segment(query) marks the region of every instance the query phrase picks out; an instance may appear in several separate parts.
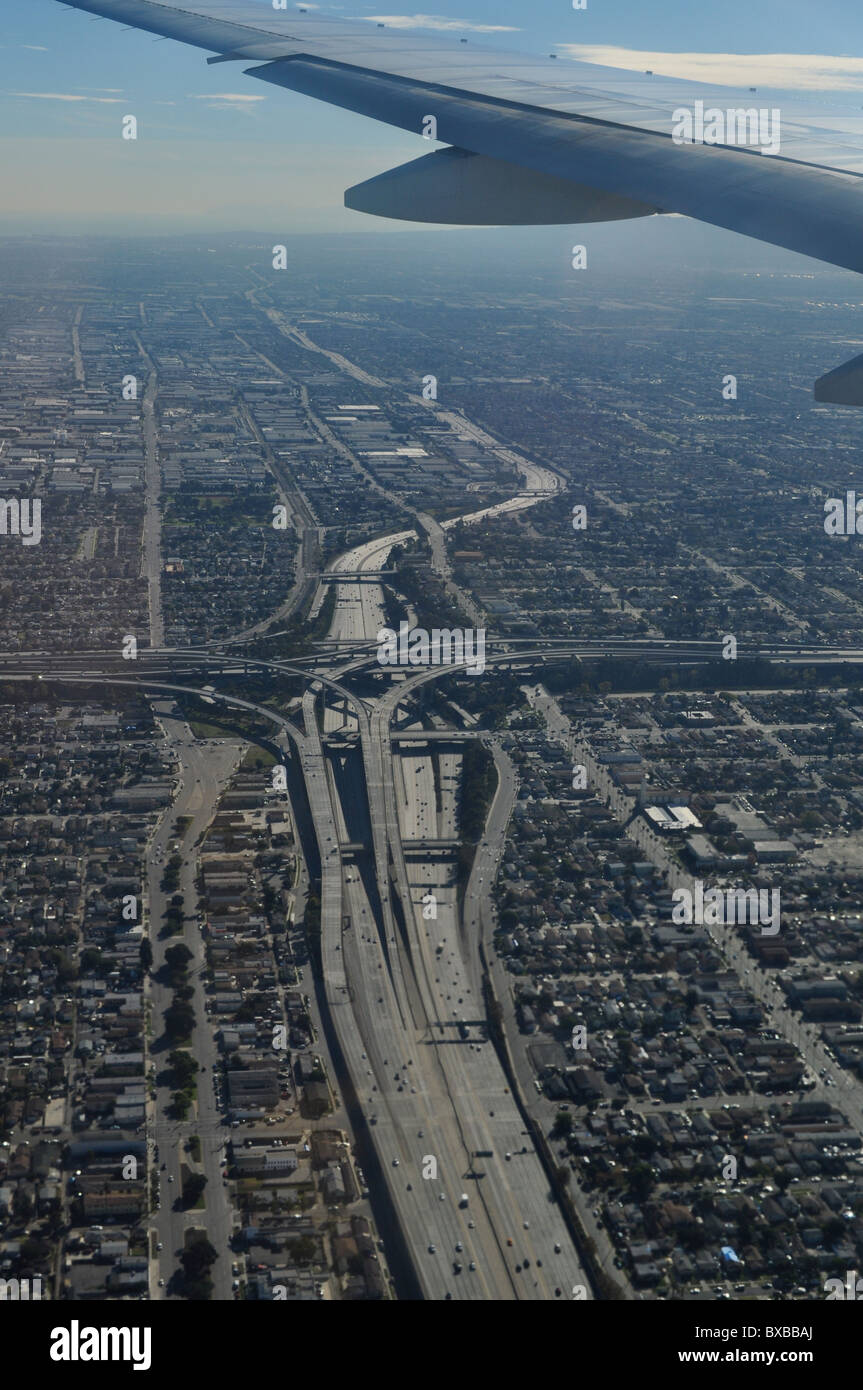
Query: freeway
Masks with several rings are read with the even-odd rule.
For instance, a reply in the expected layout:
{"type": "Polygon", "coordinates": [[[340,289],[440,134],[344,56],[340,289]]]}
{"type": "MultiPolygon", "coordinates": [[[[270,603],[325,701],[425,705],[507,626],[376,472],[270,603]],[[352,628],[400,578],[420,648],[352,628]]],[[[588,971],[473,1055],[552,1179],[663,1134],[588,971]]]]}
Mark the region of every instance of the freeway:
{"type": "MultiPolygon", "coordinates": [[[[431,752],[414,749],[394,761],[391,725],[402,687],[380,698],[370,710],[352,697],[363,760],[345,749],[326,763],[318,729],[331,727],[327,696],[344,690],[331,677],[304,696],[307,783],[322,854],[322,951],[331,1015],[339,1021],[342,1046],[426,1297],[499,1299],[571,1297],[573,1288],[588,1290],[587,1280],[495,1051],[486,1039],[475,944],[458,932],[458,889],[452,869],[428,859],[407,868],[402,839],[451,842],[457,832],[458,753],[442,751],[436,776],[431,752]],[[372,842],[374,872],[340,864],[336,846],[372,842]],[[435,891],[437,918],[428,920],[423,910],[430,889],[435,891]],[[467,1186],[469,1216],[457,1206],[467,1186]],[[324,716],[319,722],[315,703],[324,694],[324,716]],[[434,1167],[435,1177],[423,1177],[424,1164],[434,1167]]],[[[369,587],[340,585],[331,636],[372,637],[379,619],[369,587]]],[[[341,558],[346,571],[380,564],[383,542],[341,558]]]]}
{"type": "Polygon", "coordinates": [[[443,839],[455,829],[454,782],[456,755],[441,760],[441,810],[433,812],[435,793],[430,754],[408,754],[408,772],[400,771],[401,794],[399,798],[389,725],[406,686],[387,693],[371,712],[372,742],[379,748],[383,766],[382,788],[395,888],[404,908],[406,953],[449,1095],[458,1099],[458,1126],[468,1150],[492,1155],[483,1160],[482,1196],[500,1249],[511,1275],[524,1274],[525,1260],[533,1274],[517,1283],[518,1297],[554,1298],[556,1288],[589,1287],[558,1208],[550,1196],[548,1182],[494,1049],[485,1039],[484,1029],[472,1027],[468,1021],[485,1016],[478,985],[477,938],[459,930],[459,911],[454,876],[440,882],[441,864],[412,861],[409,870],[403,851],[403,834],[435,833],[443,839]],[[423,917],[423,900],[431,888],[436,892],[438,916],[436,923],[423,917]],[[515,1255],[505,1243],[514,1233],[519,1233],[515,1255]],[[566,1279],[561,1275],[560,1262],[566,1261],[566,1279]],[[466,1023],[463,1035],[457,1028],[462,1018],[466,1023]]]}
{"type": "MultiPolygon", "coordinates": [[[[435,419],[451,427],[460,438],[467,439],[493,454],[500,461],[517,470],[523,476],[527,490],[547,496],[565,488],[565,478],[553,470],[528,460],[500,442],[460,412],[447,410],[442,404],[421,395],[408,394],[409,401],[434,413],[435,419]]],[[[326,357],[336,368],[362,384],[383,390],[390,390],[390,384],[368,373],[338,352],[324,347],[312,340],[303,328],[289,322],[285,315],[269,308],[266,313],[277,328],[299,346],[326,357]]]]}
{"type": "MultiPolygon", "coordinates": [[[[362,640],[368,635],[374,639],[379,629],[387,624],[380,584],[347,580],[338,583],[336,608],[329,635],[333,639],[343,642],[362,640]]],[[[407,530],[368,542],[342,555],[330,567],[329,573],[378,572],[383,568],[393,547],[416,536],[414,531],[407,530]]],[[[323,592],[323,584],[318,591],[323,592]]]]}
{"type": "MultiPolygon", "coordinates": [[[[432,951],[446,936],[419,942],[417,922],[424,922],[420,901],[407,905],[407,951],[393,917],[386,877],[342,864],[336,847],[340,840],[363,840],[375,832],[361,821],[365,787],[370,808],[383,797],[383,785],[370,786],[356,756],[353,769],[332,777],[320,741],[312,691],[306,696],[303,766],[322,854],[322,956],[328,1003],[360,1104],[423,1290],[426,1298],[499,1300],[570,1297],[573,1286],[587,1283],[494,1052],[480,1027],[469,1041],[443,1025],[453,1011],[445,1007],[443,995],[465,985],[455,947],[435,966],[432,951]],[[433,969],[439,970],[440,990],[431,983],[433,969]],[[421,973],[415,969],[418,947],[423,958],[421,973]],[[478,1150],[491,1154],[477,1163],[478,1150]],[[467,1176],[478,1167],[483,1178],[467,1176]],[[467,1191],[468,1207],[458,1206],[467,1191]]],[[[425,768],[425,805],[412,828],[454,830],[453,785],[442,825],[432,826],[433,788],[425,768]]],[[[456,913],[455,884],[441,885],[441,910],[452,923],[456,913]]],[[[475,992],[467,1010],[474,1019],[483,1011],[475,992]]],[[[456,755],[450,754],[450,780],[454,781],[456,755]]],[[[413,755],[412,768],[430,760],[413,755]]],[[[428,885],[417,883],[417,899],[428,885]]],[[[421,877],[437,871],[423,866],[421,877]]]]}
{"type": "MultiPolygon", "coordinates": [[[[464,930],[477,936],[482,944],[496,998],[501,1007],[511,1066],[517,1077],[525,1107],[546,1133],[550,1127],[552,1105],[535,1091],[535,1071],[519,1032],[514,1003],[512,979],[492,949],[496,922],[489,889],[497,874],[504,849],[506,831],[515,801],[518,784],[516,770],[510,758],[497,743],[493,741],[492,749],[498,776],[498,786],[477,851],[465,894],[463,918],[464,930]]],[[[607,1277],[620,1285],[627,1276],[615,1266],[616,1250],[605,1228],[596,1217],[593,1203],[573,1183],[570,1193],[582,1226],[594,1243],[597,1262],[607,1277]]],[[[628,1289],[628,1297],[643,1298],[643,1292],[628,1289]]],[[[549,719],[549,730],[553,733],[553,721],[549,719]]]]}
{"type": "MultiPolygon", "coordinates": [[[[136,670],[143,681],[163,674],[250,674],[255,670],[280,669],[327,682],[336,676],[378,667],[376,636],[322,641],[311,658],[293,658],[291,663],[269,661],[247,655],[221,652],[222,643],[186,648],[141,648],[133,668],[117,648],[63,653],[39,651],[0,653],[0,677],[81,675],[90,670],[95,677],[136,670]],[[339,668],[328,675],[321,667],[335,660],[339,668]]],[[[639,639],[516,639],[486,634],[486,665],[528,665],[574,658],[688,664],[714,663],[722,657],[720,639],[683,642],[639,639]]],[[[748,651],[738,649],[738,661],[760,661],[790,665],[862,663],[863,647],[844,648],[830,645],[795,644],[769,645],[748,651]]],[[[411,669],[410,680],[434,680],[456,672],[469,663],[452,663],[441,666],[411,669]]],[[[357,596],[355,617],[359,623],[361,614],[372,616],[376,585],[359,583],[354,587],[362,593],[357,596]]],[[[336,585],[338,592],[352,587],[348,581],[336,585]]],[[[346,625],[348,620],[337,611],[337,620],[346,625]]]]}
{"type": "MultiPolygon", "coordinates": [[[[330,676],[314,682],[303,698],[304,735],[289,731],[298,748],[321,856],[321,953],[327,1004],[353,1091],[368,1122],[368,1138],[375,1151],[379,1181],[385,1180],[425,1298],[499,1299],[571,1297],[571,1289],[588,1284],[498,1061],[480,1026],[468,1039],[459,1034],[459,997],[474,1020],[482,1013],[474,961],[472,985],[457,943],[425,930],[421,900],[440,868],[427,862],[407,873],[395,797],[389,710],[383,720],[330,676]],[[361,759],[347,751],[327,759],[319,733],[323,729],[358,728],[361,759]],[[338,845],[371,843],[369,863],[343,864],[338,845]],[[391,858],[405,920],[396,921],[389,887],[391,858]],[[471,1178],[477,1152],[485,1153],[481,1178],[471,1178]],[[320,722],[316,703],[323,693],[328,694],[320,722]],[[468,1207],[459,1205],[468,1186],[468,1207]]],[[[454,833],[457,754],[443,754],[441,812],[430,813],[436,797],[430,754],[411,754],[408,762],[425,789],[422,804],[400,784],[408,838],[452,840],[454,833]]],[[[373,637],[382,616],[374,585],[339,583],[331,637],[373,637]]],[[[395,539],[391,537],[351,552],[336,563],[348,573],[380,568],[395,539]]],[[[457,889],[449,874],[439,885],[441,908],[451,924],[457,919],[457,889]]]]}
{"type": "Polygon", "coordinates": [[[147,579],[151,645],[158,648],[164,640],[161,589],[161,516],[160,507],[161,475],[158,451],[158,434],[155,414],[158,389],[158,379],[153,362],[146,358],[151,370],[142,404],[142,422],[145,457],[145,484],[146,488],[145,513],[142,535],[142,575],[147,579]]]}
{"type": "MultiPolygon", "coordinates": [[[[480,426],[469,420],[463,413],[447,410],[438,403],[413,395],[411,401],[434,411],[436,419],[447,424],[463,439],[467,439],[490,453],[502,463],[515,469],[523,478],[526,491],[547,497],[566,489],[566,480],[563,475],[527,459],[507,446],[503,445],[480,426]]],[[[472,517],[463,520],[477,519],[485,513],[477,513],[472,517]]],[[[453,525],[454,521],[443,522],[444,529],[453,525]]]]}

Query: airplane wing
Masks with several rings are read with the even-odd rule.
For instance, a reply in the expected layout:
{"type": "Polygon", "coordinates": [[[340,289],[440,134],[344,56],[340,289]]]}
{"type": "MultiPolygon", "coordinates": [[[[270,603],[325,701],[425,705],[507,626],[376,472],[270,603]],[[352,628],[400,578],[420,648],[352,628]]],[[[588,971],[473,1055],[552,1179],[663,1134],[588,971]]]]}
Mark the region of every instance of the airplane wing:
{"type": "MultiPolygon", "coordinates": [[[[446,146],[348,190],[346,205],[376,215],[421,221],[483,225],[592,222],[674,212],[851,270],[863,271],[863,112],[820,102],[808,111],[794,94],[706,86],[650,73],[638,74],[555,57],[515,53],[440,34],[421,36],[373,22],[349,22],[251,0],[60,0],[68,6],[209,50],[209,63],[248,62],[246,74],[423,136],[446,146]]],[[[817,399],[863,404],[862,357],[818,382],[817,399]]]]}

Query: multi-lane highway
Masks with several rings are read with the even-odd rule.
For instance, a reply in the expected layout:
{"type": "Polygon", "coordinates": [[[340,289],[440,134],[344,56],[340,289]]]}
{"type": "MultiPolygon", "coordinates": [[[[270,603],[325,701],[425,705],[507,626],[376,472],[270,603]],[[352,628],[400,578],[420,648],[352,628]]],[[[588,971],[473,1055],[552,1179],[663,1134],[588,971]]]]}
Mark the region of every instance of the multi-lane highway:
{"type": "MultiPolygon", "coordinates": [[[[393,751],[393,723],[400,700],[398,689],[367,706],[328,680],[310,688],[304,699],[304,738],[299,746],[322,858],[322,955],[328,1002],[358,1102],[424,1295],[430,1298],[569,1298],[590,1288],[498,1058],[486,1036],[476,937],[462,930],[453,854],[413,856],[411,843],[455,845],[461,753],[420,744],[393,751]],[[319,728],[357,728],[360,748],[324,753],[319,728]]],[[[373,641],[383,616],[377,585],[348,580],[339,584],[330,638],[373,641]]],[[[348,573],[379,570],[398,536],[365,545],[342,557],[337,567],[348,573]]]]}
{"type": "MultiPolygon", "coordinates": [[[[393,912],[389,873],[374,870],[375,854],[343,856],[338,845],[373,840],[372,818],[362,808],[383,799],[383,775],[370,786],[360,757],[349,753],[327,759],[320,742],[313,693],[306,697],[305,737],[300,751],[322,854],[322,954],[328,1001],[355,1093],[368,1123],[367,1140],[373,1145],[425,1297],[458,1299],[571,1298],[574,1286],[588,1284],[492,1046],[486,1041],[474,967],[470,979],[456,929],[457,911],[454,879],[427,864],[417,867],[404,895],[406,922],[402,929],[393,912]],[[422,900],[435,887],[438,919],[425,919],[422,900]]],[[[410,794],[401,769],[399,798],[411,838],[453,835],[456,754],[443,755],[451,785],[444,784],[441,813],[433,810],[435,795],[429,755],[408,754],[410,794]]],[[[385,833],[392,854],[392,828],[375,815],[378,836],[385,833]]],[[[388,751],[381,761],[392,775],[388,751]]]]}

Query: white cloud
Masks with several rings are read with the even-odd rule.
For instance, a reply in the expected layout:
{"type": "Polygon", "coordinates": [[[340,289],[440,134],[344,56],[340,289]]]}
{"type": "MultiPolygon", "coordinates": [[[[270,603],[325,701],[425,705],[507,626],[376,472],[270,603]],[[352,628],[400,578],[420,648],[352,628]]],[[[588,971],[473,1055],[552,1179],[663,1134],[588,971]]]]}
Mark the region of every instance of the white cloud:
{"type": "Polygon", "coordinates": [[[224,103],[254,103],[265,101],[267,97],[250,94],[222,93],[213,93],[211,94],[188,94],[189,99],[208,101],[216,101],[224,103]]]}
{"type": "Polygon", "coordinates": [[[32,92],[13,92],[7,94],[14,96],[45,100],[52,100],[68,102],[82,102],[106,104],[121,104],[119,98],[88,96],[76,94],[32,92]]]}
{"type": "Polygon", "coordinates": [[[229,111],[245,117],[252,117],[256,114],[257,103],[268,100],[265,96],[260,96],[251,94],[227,93],[215,93],[211,94],[187,94],[189,99],[202,101],[206,103],[209,111],[229,111]]]}
{"type": "Polygon", "coordinates": [[[480,33],[521,32],[513,26],[476,24],[472,22],[438,16],[420,14],[411,16],[403,15],[380,15],[363,17],[369,22],[382,23],[394,29],[413,29],[420,28],[444,31],[467,31],[480,33]]]}
{"type": "Polygon", "coordinates": [[[863,89],[863,58],[807,54],[751,54],[645,51],[605,45],[558,44],[559,51],[566,56],[595,64],[644,72],[647,68],[660,75],[712,84],[747,87],[760,86],[800,90],[838,91],[863,89]]]}
{"type": "Polygon", "coordinates": [[[47,52],[49,51],[47,47],[36,45],[23,44],[21,47],[30,51],[47,52]]]}

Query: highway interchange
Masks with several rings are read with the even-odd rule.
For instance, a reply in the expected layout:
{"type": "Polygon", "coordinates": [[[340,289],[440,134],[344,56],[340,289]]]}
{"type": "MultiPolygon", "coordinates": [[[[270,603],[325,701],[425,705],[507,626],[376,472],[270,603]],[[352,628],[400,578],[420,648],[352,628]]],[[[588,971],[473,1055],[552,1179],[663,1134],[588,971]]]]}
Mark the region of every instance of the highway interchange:
{"type": "MultiPolygon", "coordinates": [[[[475,941],[460,932],[452,856],[407,858],[405,843],[455,841],[459,754],[441,752],[437,787],[430,749],[403,743],[394,755],[391,725],[406,688],[398,684],[368,711],[362,702],[337,690],[335,710],[327,703],[321,722],[325,731],[359,732],[360,748],[326,756],[320,736],[317,704],[329,685],[313,683],[303,700],[305,738],[299,747],[322,859],[322,955],[328,1002],[356,1094],[425,1298],[498,1299],[588,1296],[588,1283],[496,1053],[485,1036],[475,941]],[[340,853],[339,846],[364,845],[371,853],[340,853]],[[433,889],[435,917],[424,900],[433,889]]],[[[341,583],[331,635],[354,640],[375,638],[383,614],[377,585],[341,583]]],[[[352,551],[340,564],[348,572],[381,568],[395,540],[352,551]]]]}
{"type": "MultiPolygon", "coordinates": [[[[151,586],[152,645],[133,666],[116,653],[22,654],[0,658],[0,678],[139,684],[151,693],[183,772],[172,814],[193,817],[185,836],[182,887],[187,903],[195,901],[193,844],[208,822],[232,767],[197,747],[186,726],[170,727],[168,692],[190,689],[233,707],[257,713],[274,725],[286,758],[295,750],[318,846],[321,880],[321,963],[328,1021],[337,1040],[342,1089],[352,1100],[355,1129],[361,1130],[372,1194],[386,1209],[381,1228],[395,1221],[418,1295],[430,1300],[590,1299],[590,1284],[500,1058],[487,1036],[479,948],[491,933],[490,896],[514,793],[512,768],[494,747],[499,786],[461,905],[455,877],[461,744],[424,740],[425,729],[407,707],[425,683],[446,674],[441,668],[405,669],[373,700],[360,698],[344,681],[377,667],[374,645],[387,614],[379,577],[394,546],[418,534],[410,529],[368,542],[337,558],[326,579],[336,587],[336,604],[327,640],[305,659],[267,661],[220,648],[173,650],[162,646],[157,586],[151,586]],[[304,677],[301,724],[274,711],[187,679],[260,671],[304,677]]],[[[223,1179],[224,1131],[213,1093],[203,1076],[194,1124],[171,1121],[166,1077],[159,1075],[151,1126],[164,1183],[151,1225],[158,1253],[154,1297],[170,1291],[170,1277],[188,1225],[205,1224],[214,1245],[229,1247],[233,1218],[223,1179]],[[206,1215],[173,1210],[184,1144],[193,1132],[201,1136],[208,1185],[206,1215]]],[[[716,662],[720,641],[678,643],[652,639],[594,642],[493,642],[487,663],[529,667],[572,655],[693,663],[716,662]]],[[[559,481],[549,470],[523,470],[529,492],[430,530],[435,568],[448,580],[442,533],[456,523],[532,505],[558,489],[559,481]]],[[[193,932],[194,1005],[199,1017],[194,1051],[210,1076],[217,1059],[200,985],[203,946],[193,932]]],[[[800,645],[757,653],[774,662],[860,661],[863,653],[800,645]]],[[[172,833],[164,820],[151,849],[149,876],[150,919],[154,926],[164,908],[158,879],[172,833]]],[[[169,1001],[157,974],[166,946],[154,937],[155,970],[149,991],[155,1017],[169,1001]]],[[[216,1263],[217,1298],[231,1297],[225,1260],[216,1263]]],[[[143,553],[148,574],[159,545],[154,531],[143,553]]],[[[319,611],[325,584],[320,581],[311,612],[319,611]]],[[[553,703],[543,699],[545,718],[554,720],[553,703]]],[[[523,1095],[527,1079],[516,1065],[523,1095]]]]}
{"type": "MultiPolygon", "coordinates": [[[[420,1295],[427,1299],[507,1300],[591,1297],[587,1278],[499,1059],[483,1028],[478,947],[490,928],[488,896],[506,824],[510,789],[494,801],[460,915],[451,852],[416,853],[411,842],[453,843],[459,754],[443,744],[404,741],[412,726],[402,706],[426,682],[440,677],[440,667],[413,671],[369,705],[339,679],[367,667],[384,608],[377,583],[341,581],[330,636],[340,641],[338,666],[325,648],[317,673],[292,664],[231,657],[234,663],[304,675],[309,682],[302,704],[303,728],[264,707],[206,688],[208,697],[261,714],[279,728],[283,748],[297,751],[321,855],[322,962],[327,1005],[346,1073],[343,1082],[367,1125],[363,1140],[376,1159],[365,1167],[398,1224],[420,1295]],[[324,747],[323,735],[348,735],[343,747],[324,747]],[[423,897],[434,892],[437,917],[424,915],[423,897]]],[[[183,1142],[193,1132],[201,1134],[208,1185],[207,1212],[196,1216],[224,1246],[229,1242],[232,1219],[222,1180],[223,1131],[212,1095],[204,1085],[195,1125],[171,1125],[163,1087],[157,1093],[154,1136],[177,1184],[183,1142]]],[[[90,653],[58,660],[27,653],[0,661],[2,676],[143,685],[154,693],[191,688],[131,671],[129,664],[90,653]]],[[[154,1214],[154,1238],[161,1244],[159,1277],[168,1283],[185,1227],[197,1218],[174,1212],[162,1188],[162,1205],[154,1214]]],[[[163,651],[141,654],[140,665],[163,674],[226,669],[220,654],[163,651]]],[[[382,569],[394,536],[343,555],[338,564],[348,574],[382,569]]],[[[493,653],[491,662],[557,659],[569,648],[530,648],[493,653]]],[[[687,644],[691,660],[715,660],[716,644],[687,644]]],[[[174,815],[195,810],[191,789],[185,786],[174,815]]],[[[227,1261],[216,1264],[220,1297],[228,1297],[227,1261]]],[[[196,777],[219,775],[199,750],[196,777]]],[[[180,754],[191,775],[196,758],[189,739],[180,754]]],[[[640,649],[667,655],[668,643],[641,643],[640,649]]],[[[784,653],[785,659],[812,660],[808,649],[784,653]]],[[[215,1059],[210,1029],[202,1026],[199,1037],[210,1039],[210,1069],[215,1059]]],[[[625,645],[604,644],[625,658],[625,645]]],[[[158,889],[151,871],[150,891],[155,904],[158,889]]]]}

